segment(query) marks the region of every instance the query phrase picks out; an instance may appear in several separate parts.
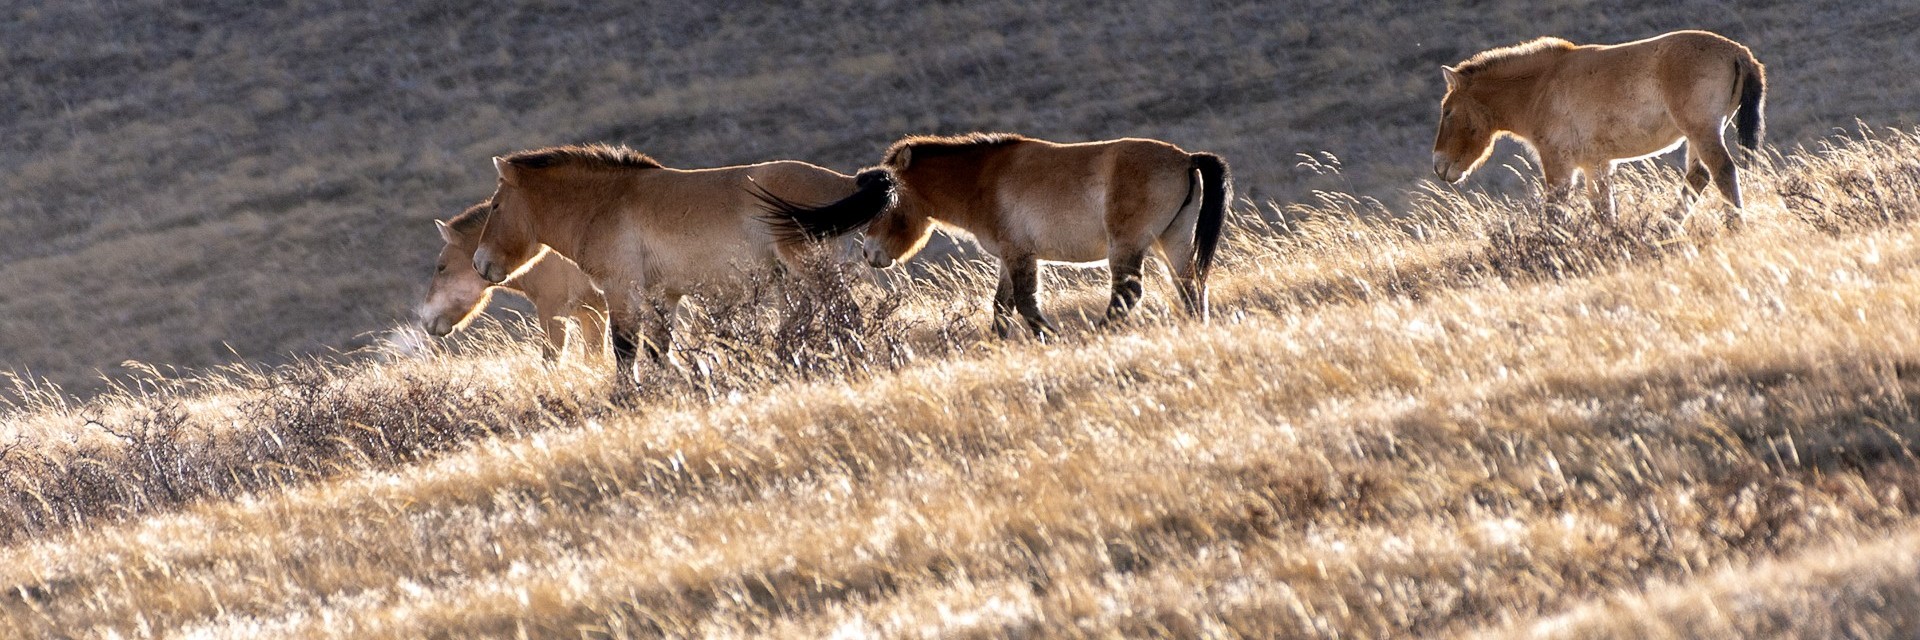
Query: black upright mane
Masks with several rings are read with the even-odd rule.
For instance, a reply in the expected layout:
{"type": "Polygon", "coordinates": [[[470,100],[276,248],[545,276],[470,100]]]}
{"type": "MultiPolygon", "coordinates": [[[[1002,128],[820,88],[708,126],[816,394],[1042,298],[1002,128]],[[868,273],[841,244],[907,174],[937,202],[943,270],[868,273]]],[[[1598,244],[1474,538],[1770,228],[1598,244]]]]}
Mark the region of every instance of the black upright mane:
{"type": "Polygon", "coordinates": [[[1569,50],[1577,47],[1570,42],[1556,37],[1542,37],[1523,43],[1484,51],[1474,55],[1454,67],[1455,71],[1465,76],[1471,76],[1512,60],[1528,57],[1541,52],[1553,50],[1569,50]]]}
{"type": "Polygon", "coordinates": [[[896,162],[903,152],[908,152],[909,161],[919,159],[964,153],[981,149],[1002,146],[1028,140],[1025,136],[1009,133],[977,133],[948,136],[909,136],[891,145],[884,156],[884,164],[898,168],[896,162]]]}
{"type": "Polygon", "coordinates": [[[518,152],[505,157],[505,161],[517,167],[535,169],[574,165],[581,165],[600,168],[627,169],[641,169],[664,168],[662,164],[648,156],[624,146],[614,146],[603,144],[557,146],[518,152]]]}

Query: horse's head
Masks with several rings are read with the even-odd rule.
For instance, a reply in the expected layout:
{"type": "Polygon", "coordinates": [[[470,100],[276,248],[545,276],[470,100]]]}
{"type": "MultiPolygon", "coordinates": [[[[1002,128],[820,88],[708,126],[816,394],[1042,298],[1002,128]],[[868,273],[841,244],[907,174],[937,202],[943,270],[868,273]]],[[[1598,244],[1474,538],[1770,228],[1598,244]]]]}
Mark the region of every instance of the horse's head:
{"type": "Polygon", "coordinates": [[[930,217],[920,214],[904,193],[899,204],[873,219],[866,228],[864,250],[868,263],[874,268],[889,268],[898,262],[908,260],[925,245],[932,232],[933,221],[930,217]]]}
{"type": "Polygon", "coordinates": [[[437,257],[426,300],[415,311],[418,321],[427,332],[435,336],[444,336],[466,325],[490,299],[492,285],[474,269],[473,262],[476,240],[473,233],[463,233],[456,227],[470,216],[484,214],[483,204],[471,208],[451,225],[438,219],[434,221],[444,244],[437,257]]]}
{"type": "Polygon", "coordinates": [[[1490,109],[1466,90],[1467,77],[1450,67],[1442,67],[1448,90],[1442,102],[1442,113],[1433,150],[1433,168],[1436,176],[1449,183],[1461,181],[1491,155],[1496,130],[1490,109]]]}
{"type": "Polygon", "coordinates": [[[495,193],[485,205],[489,207],[472,259],[474,269],[486,280],[496,284],[504,281],[523,268],[540,254],[542,247],[534,232],[526,196],[519,187],[515,167],[497,156],[493,161],[499,176],[499,184],[495,193]]]}

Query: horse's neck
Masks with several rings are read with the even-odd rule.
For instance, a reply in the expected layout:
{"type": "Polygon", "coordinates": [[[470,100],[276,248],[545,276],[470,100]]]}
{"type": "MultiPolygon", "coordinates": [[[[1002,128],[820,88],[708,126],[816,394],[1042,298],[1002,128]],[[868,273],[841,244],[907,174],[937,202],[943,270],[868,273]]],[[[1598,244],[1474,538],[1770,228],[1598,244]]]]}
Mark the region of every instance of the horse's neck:
{"type": "MultiPolygon", "coordinates": [[[[902,204],[918,214],[977,235],[991,232],[994,222],[986,211],[978,210],[980,194],[970,185],[980,184],[978,165],[960,164],[951,169],[924,169],[905,179],[923,186],[912,195],[902,194],[902,204]]],[[[997,199],[997,194],[985,194],[985,201],[991,202],[997,199]]]]}
{"type": "Polygon", "coordinates": [[[533,195],[539,209],[538,215],[532,216],[534,235],[538,241],[585,268],[596,256],[586,255],[592,251],[588,239],[593,236],[596,219],[607,205],[591,200],[602,198],[611,191],[611,185],[589,184],[584,181],[568,181],[546,185],[533,195]]]}
{"type": "Polygon", "coordinates": [[[1485,89],[1479,92],[1478,98],[1496,118],[1495,127],[1525,137],[1531,137],[1536,133],[1532,125],[1534,113],[1552,67],[1548,64],[1535,64],[1524,67],[1517,66],[1512,71],[1479,79],[1485,89]]]}

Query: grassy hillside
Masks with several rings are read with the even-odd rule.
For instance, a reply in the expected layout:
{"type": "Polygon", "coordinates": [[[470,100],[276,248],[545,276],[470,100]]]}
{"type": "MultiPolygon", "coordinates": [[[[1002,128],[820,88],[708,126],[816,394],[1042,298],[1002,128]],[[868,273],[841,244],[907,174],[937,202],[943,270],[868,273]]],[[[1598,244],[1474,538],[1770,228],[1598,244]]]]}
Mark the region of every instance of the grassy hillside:
{"type": "MultiPolygon", "coordinates": [[[[1401,204],[1425,173],[1441,63],[1549,32],[1582,41],[1618,41],[1684,27],[1712,28],[1751,45],[1771,68],[1769,131],[1782,146],[1812,142],[1859,119],[1881,126],[1920,122],[1920,87],[1907,80],[1920,55],[1909,43],[1920,9],[1898,2],[1706,2],[1390,3],[1030,3],[695,3],[650,10],[623,3],[544,2],[509,9],[455,2],[369,3],[355,0],[249,3],[131,1],[39,3],[0,15],[0,239],[0,369],[47,377],[77,394],[99,390],[96,373],[127,374],[125,360],[194,367],[361,347],[399,321],[419,293],[436,239],[424,221],[449,215],[491,190],[487,156],[529,147],[579,141],[627,142],[676,166],[703,166],[792,157],[850,171],[873,161],[886,143],[905,134],[997,129],[1068,140],[1141,134],[1226,156],[1251,202],[1302,200],[1318,188],[1401,204]],[[1299,154],[1325,152],[1345,162],[1337,177],[1296,168],[1299,154]]],[[[1512,186],[1495,169],[1483,184],[1512,186]]]]}
{"type": "Polygon", "coordinates": [[[1734,235],[1708,211],[1675,228],[1660,219],[1676,207],[1673,171],[1637,171],[1622,181],[1623,224],[1551,223],[1531,201],[1434,190],[1395,210],[1330,193],[1273,227],[1241,208],[1216,281],[1216,321],[1201,326],[1165,309],[1170,287],[1156,281],[1146,316],[1127,327],[1096,331],[1072,312],[1101,309],[1100,279],[1056,270],[1045,283],[1066,333],[1057,344],[981,339],[985,273],[957,266],[890,296],[859,278],[819,277],[812,297],[757,292],[710,303],[686,335],[685,368],[656,371],[635,391],[590,368],[543,369],[532,347],[481,333],[429,357],[155,379],[83,404],[45,395],[5,416],[0,492],[0,635],[417,636],[1223,636],[1904,637],[1920,631],[1920,566],[1912,551],[1920,514],[1920,328],[1920,136],[1886,132],[1760,162],[1747,175],[1750,223],[1734,235]]]}

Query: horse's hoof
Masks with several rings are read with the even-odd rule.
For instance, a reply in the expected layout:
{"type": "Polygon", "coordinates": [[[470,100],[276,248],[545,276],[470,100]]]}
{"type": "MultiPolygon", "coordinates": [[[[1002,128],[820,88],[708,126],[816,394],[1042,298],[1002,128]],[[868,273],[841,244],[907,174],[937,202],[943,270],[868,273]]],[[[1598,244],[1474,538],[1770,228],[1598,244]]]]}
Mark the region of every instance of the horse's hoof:
{"type": "Polygon", "coordinates": [[[1058,339],[1060,335],[1058,330],[1050,323],[1034,323],[1030,327],[1035,339],[1040,342],[1045,343],[1051,343],[1058,339]]]}
{"type": "Polygon", "coordinates": [[[1134,315],[1129,313],[1117,315],[1110,314],[1099,320],[1094,323],[1094,328],[1103,331],[1114,331],[1121,330],[1133,324],[1136,318],[1134,315]]]}

